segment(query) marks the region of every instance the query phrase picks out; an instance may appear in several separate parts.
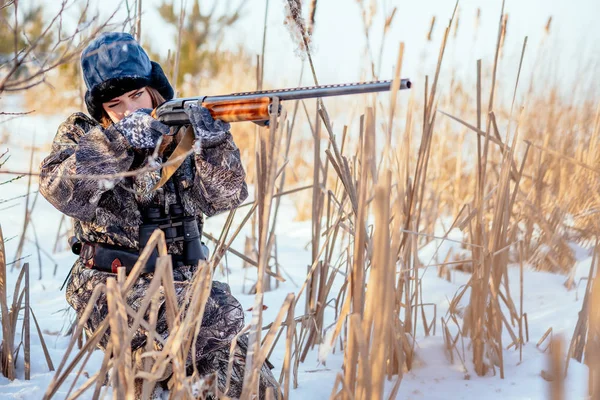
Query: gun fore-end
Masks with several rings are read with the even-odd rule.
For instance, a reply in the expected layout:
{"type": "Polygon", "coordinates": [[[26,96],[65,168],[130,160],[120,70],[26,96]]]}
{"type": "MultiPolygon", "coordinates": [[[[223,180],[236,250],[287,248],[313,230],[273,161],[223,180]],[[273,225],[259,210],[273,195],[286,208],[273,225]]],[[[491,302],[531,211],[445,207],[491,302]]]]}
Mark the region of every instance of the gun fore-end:
{"type": "MultiPolygon", "coordinates": [[[[203,101],[199,100],[195,100],[209,110],[214,119],[219,119],[225,122],[264,121],[270,118],[269,112],[272,99],[266,96],[258,98],[246,98],[223,100],[216,100],[206,99],[203,101]]],[[[170,101],[155,109],[151,115],[167,125],[174,126],[189,124],[189,118],[183,109],[185,101],[189,103],[190,99],[182,99],[182,101],[170,101]]]]}
{"type": "Polygon", "coordinates": [[[225,122],[262,121],[270,119],[269,114],[270,106],[272,99],[268,97],[259,97],[261,98],[212,101],[205,101],[201,104],[210,111],[214,119],[219,119],[225,122]]]}

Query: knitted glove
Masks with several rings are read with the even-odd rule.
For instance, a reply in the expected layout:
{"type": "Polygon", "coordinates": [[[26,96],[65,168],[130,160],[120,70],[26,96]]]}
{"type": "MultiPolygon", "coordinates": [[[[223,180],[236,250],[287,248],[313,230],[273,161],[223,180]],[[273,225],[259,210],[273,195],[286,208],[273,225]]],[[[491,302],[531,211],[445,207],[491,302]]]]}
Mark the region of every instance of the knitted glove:
{"type": "Polygon", "coordinates": [[[169,133],[170,127],[153,118],[150,114],[152,110],[148,109],[140,109],[124,118],[113,125],[127,140],[134,149],[151,149],[155,147],[160,137],[169,133]]]}
{"type": "Polygon", "coordinates": [[[214,147],[222,143],[226,140],[228,132],[230,128],[230,124],[222,121],[213,119],[208,109],[204,107],[200,106],[196,103],[188,103],[183,107],[190,120],[198,143],[197,144],[204,148],[214,147]]]}

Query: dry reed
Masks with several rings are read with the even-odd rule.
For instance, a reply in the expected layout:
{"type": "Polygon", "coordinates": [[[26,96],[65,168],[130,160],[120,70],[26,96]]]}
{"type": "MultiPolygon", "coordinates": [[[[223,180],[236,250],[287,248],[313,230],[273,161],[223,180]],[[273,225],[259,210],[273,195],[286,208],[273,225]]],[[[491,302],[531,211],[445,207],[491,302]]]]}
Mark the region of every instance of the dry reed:
{"type": "MultiPolygon", "coordinates": [[[[434,75],[426,78],[405,109],[398,110],[397,90],[393,90],[388,109],[370,102],[358,122],[359,138],[348,136],[349,126],[335,128],[322,102],[317,102],[316,113],[302,103],[313,137],[300,145],[312,149],[311,181],[286,192],[294,171],[288,173],[296,111],[300,104],[296,102],[291,122],[272,114],[269,129],[258,129],[252,162],[256,197],[242,222],[233,230],[233,212],[219,235],[204,234],[217,244],[211,263],[195,276],[189,295],[191,310],[184,314],[176,307],[169,262],[162,237],[154,235],[128,280],[112,280],[95,291],[45,397],[50,399],[80,362],[78,377],[103,332],[110,326],[111,340],[100,369],[72,394],[72,399],[94,386],[94,398],[99,398],[107,371],[112,371],[110,383],[116,396],[132,396],[136,380],[142,380],[142,394],[147,397],[158,380],[171,373],[170,396],[189,399],[200,377],[184,371],[185,358],[200,324],[214,269],[227,251],[243,259],[256,272],[255,301],[252,317],[243,398],[251,398],[257,394],[258,370],[285,331],[285,357],[281,371],[283,396],[289,398],[291,385],[298,386],[298,368],[317,344],[332,352],[338,347],[344,351],[344,372],[337,375],[331,398],[384,398],[384,380],[396,376],[389,398],[396,396],[404,371],[414,367],[417,335],[436,335],[437,309],[429,310],[422,278],[428,266],[439,265],[450,280],[452,269],[460,267],[472,274],[467,285],[458,290],[440,321],[447,356],[469,375],[468,358],[472,358],[475,374],[504,373],[504,349],[519,348],[529,341],[527,315],[523,307],[525,265],[569,275],[576,260],[569,247],[570,241],[589,242],[600,235],[597,217],[599,185],[600,106],[589,103],[583,111],[573,111],[557,95],[529,97],[523,111],[514,116],[520,64],[510,105],[504,106],[498,96],[505,88],[498,75],[508,19],[501,11],[492,72],[484,71],[482,59],[476,64],[476,85],[455,81],[450,94],[438,92],[446,46],[459,29],[457,8],[444,32],[434,75]],[[283,280],[277,269],[275,228],[281,196],[311,188],[311,257],[304,282],[295,294],[289,294],[270,326],[263,319],[263,296],[269,285],[269,276],[283,280]],[[122,298],[152,248],[158,246],[162,257],[150,287],[164,286],[171,335],[163,343],[155,334],[157,299],[152,290],[135,313],[122,298]],[[433,240],[437,219],[450,215],[455,218],[441,240],[448,240],[449,230],[456,228],[464,232],[467,255],[424,266],[418,258],[419,249],[433,240]],[[109,317],[78,351],[73,350],[91,306],[101,292],[109,297],[109,317]],[[249,241],[248,251],[240,252],[230,246],[252,218],[256,218],[257,239],[249,241]],[[149,332],[148,346],[136,355],[127,350],[132,334],[139,325],[149,332]],[[509,289],[508,271],[514,261],[519,263],[520,292],[518,309],[509,289]],[[454,140],[478,155],[471,162],[452,146],[454,140]],[[570,141],[557,139],[575,125],[584,127],[570,141]],[[325,310],[333,304],[336,317],[328,332],[325,310]],[[296,319],[295,308],[306,290],[304,314],[296,319]],[[378,141],[383,138],[386,151],[377,153],[378,141]],[[484,94],[489,77],[489,97],[484,94]],[[503,343],[505,333],[512,343],[503,343]]],[[[582,310],[569,353],[590,365],[590,394],[598,393],[600,380],[598,300],[600,283],[593,273],[590,269],[582,310]]],[[[314,81],[319,82],[310,55],[299,1],[285,2],[301,48],[308,54],[314,81]]],[[[538,344],[539,348],[550,338],[552,363],[551,378],[557,394],[561,391],[563,366],[557,340],[550,327],[538,344]]],[[[6,273],[0,275],[2,315],[9,315],[6,299],[6,273]]],[[[400,44],[393,87],[397,87],[401,73],[404,45],[400,44]]],[[[14,348],[3,346],[3,363],[10,374],[14,348]]],[[[264,53],[257,64],[257,87],[263,87],[264,53]]],[[[316,2],[310,5],[308,31],[312,32],[316,2]]],[[[3,338],[11,338],[10,326],[3,325],[3,338]]],[[[386,28],[393,22],[395,8],[387,16],[386,28]]],[[[0,246],[0,267],[7,263],[0,246]]],[[[433,40],[434,16],[427,38],[433,40]]],[[[369,50],[373,76],[375,64],[369,50]]],[[[370,23],[364,19],[365,35],[370,23]]]]}

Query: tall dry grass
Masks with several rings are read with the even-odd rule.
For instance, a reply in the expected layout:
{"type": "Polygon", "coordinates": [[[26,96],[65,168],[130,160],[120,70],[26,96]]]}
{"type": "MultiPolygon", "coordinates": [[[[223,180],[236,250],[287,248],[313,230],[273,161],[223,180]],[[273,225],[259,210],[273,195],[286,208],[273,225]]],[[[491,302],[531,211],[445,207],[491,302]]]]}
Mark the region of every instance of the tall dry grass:
{"type": "MultiPolygon", "coordinates": [[[[27,228],[29,223],[36,232],[31,221],[31,213],[35,206],[35,199],[32,205],[27,201],[24,222],[23,232],[20,238],[17,253],[12,261],[8,261],[5,244],[8,240],[16,238],[17,236],[5,239],[0,225],[0,323],[2,331],[2,339],[0,343],[0,373],[11,381],[17,378],[17,362],[21,349],[23,352],[24,380],[31,380],[31,320],[32,316],[49,371],[54,371],[54,367],[41,330],[30,304],[30,272],[29,263],[20,266],[20,261],[28,257],[21,257],[27,228]],[[15,282],[12,297],[8,290],[9,284],[7,269],[7,265],[11,265],[11,270],[16,265],[20,270],[15,282]],[[20,339],[18,335],[18,326],[21,318],[20,339]]],[[[10,157],[8,150],[0,155],[0,169],[4,166],[10,157]]],[[[12,184],[24,175],[18,175],[17,177],[1,182],[0,187],[12,184]]],[[[38,262],[40,262],[40,272],[39,279],[43,278],[41,274],[40,249],[36,235],[36,245],[38,249],[38,262]]],[[[29,194],[31,178],[27,188],[29,194]]],[[[33,147],[30,158],[33,159],[33,147]]]]}
{"type": "MultiPolygon", "coordinates": [[[[109,298],[109,315],[98,331],[74,350],[84,322],[80,321],[46,397],[54,395],[70,372],[81,371],[103,332],[110,327],[113,336],[100,370],[76,389],[73,382],[70,399],[94,387],[94,398],[101,396],[106,371],[113,370],[109,384],[120,398],[134,395],[137,379],[145,396],[157,381],[170,375],[171,398],[191,398],[201,377],[181,369],[192,335],[199,325],[214,269],[227,251],[239,257],[256,270],[255,303],[249,326],[250,340],[243,398],[256,396],[258,368],[280,339],[285,341],[285,356],[280,375],[284,397],[289,399],[290,387],[298,387],[298,368],[316,346],[331,351],[338,348],[344,352],[344,369],[336,377],[331,398],[395,398],[404,372],[414,367],[419,332],[436,335],[439,321],[448,359],[462,365],[465,373],[504,375],[504,353],[519,348],[529,340],[527,314],[523,307],[523,270],[526,266],[564,274],[569,287],[574,279],[572,242],[586,244],[597,240],[600,184],[600,106],[589,93],[581,92],[582,98],[564,98],[557,85],[539,93],[530,87],[524,100],[517,101],[517,89],[535,77],[522,77],[519,62],[517,83],[499,80],[508,19],[500,14],[494,62],[485,67],[481,59],[473,68],[475,83],[452,77],[449,91],[439,91],[446,47],[460,27],[455,13],[444,31],[434,75],[416,83],[407,103],[394,90],[388,103],[365,98],[363,112],[348,125],[334,125],[337,116],[318,101],[316,111],[309,102],[297,102],[279,117],[273,115],[269,128],[247,129],[247,139],[235,140],[241,145],[256,195],[241,224],[233,227],[233,211],[217,239],[213,259],[198,272],[188,296],[196,308],[187,314],[177,309],[171,289],[170,266],[161,234],[155,234],[135,269],[126,279],[122,274],[94,293],[92,300],[104,291],[109,298]],[[301,288],[287,296],[274,322],[263,320],[263,296],[270,283],[265,277],[283,280],[277,265],[275,223],[282,195],[295,195],[300,216],[312,220],[311,261],[301,288]],[[131,311],[122,297],[154,245],[162,256],[151,287],[165,286],[171,336],[157,349],[150,346],[136,355],[127,350],[133,331],[141,325],[155,338],[156,300],[151,291],[137,314],[131,311]],[[423,272],[432,267],[450,279],[454,267],[472,274],[469,281],[451,300],[448,312],[438,319],[436,306],[424,302],[423,272]],[[435,265],[423,264],[417,253],[435,238],[438,223],[449,218],[443,239],[454,229],[462,230],[464,252],[435,265]],[[254,221],[255,240],[245,254],[229,247],[248,222],[254,221]],[[510,292],[508,271],[516,262],[520,267],[520,294],[510,292]],[[393,378],[392,391],[384,397],[384,381],[393,378]],[[324,319],[328,307],[335,311],[334,322],[324,319]],[[308,139],[294,134],[302,129],[307,126],[308,139]],[[358,135],[348,133],[357,126],[358,135]],[[475,371],[468,370],[471,358],[475,371]]],[[[590,327],[575,331],[572,353],[590,365],[590,393],[597,393],[599,376],[598,345],[598,279],[591,268],[580,326],[590,327]]],[[[558,388],[563,364],[558,350],[553,352],[553,375],[558,388]]],[[[394,86],[402,75],[403,44],[398,51],[394,86]]],[[[262,88],[264,53],[257,66],[257,85],[262,88]]],[[[233,76],[242,76],[239,89],[251,78],[232,69],[233,76]]],[[[314,29],[315,19],[311,12],[308,26],[314,29]]],[[[528,53],[524,39],[520,60],[528,53]]],[[[386,20],[392,22],[395,10],[389,10],[386,20]]],[[[318,72],[311,66],[314,81],[318,83],[318,72]]],[[[301,49],[310,50],[306,38],[301,49]]],[[[428,35],[436,28],[433,19],[428,35]]],[[[370,23],[365,16],[366,35],[370,23]]]]}

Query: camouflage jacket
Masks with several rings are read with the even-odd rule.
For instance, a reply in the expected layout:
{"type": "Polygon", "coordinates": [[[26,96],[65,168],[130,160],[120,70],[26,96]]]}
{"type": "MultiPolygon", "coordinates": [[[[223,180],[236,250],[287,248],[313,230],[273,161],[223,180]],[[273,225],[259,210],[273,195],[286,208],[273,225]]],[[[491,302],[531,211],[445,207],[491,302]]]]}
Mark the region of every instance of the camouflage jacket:
{"type": "MultiPolygon", "coordinates": [[[[131,149],[124,137],[113,126],[103,129],[93,120],[81,113],[75,113],[60,126],[52,146],[52,153],[42,162],[40,190],[44,197],[60,211],[74,218],[76,234],[79,240],[138,248],[138,227],[142,222],[142,212],[147,205],[158,205],[167,208],[179,198],[187,215],[210,216],[237,206],[248,196],[247,187],[239,152],[229,132],[221,143],[214,143],[189,156],[168,182],[159,191],[150,191],[160,179],[160,171],[152,171],[125,178],[105,180],[78,178],[73,180],[72,175],[109,175],[138,169],[147,165],[149,153],[131,149]]],[[[241,305],[230,292],[228,285],[213,281],[195,348],[197,367],[201,375],[216,374],[218,390],[225,391],[230,367],[231,380],[227,394],[234,398],[241,396],[247,347],[247,336],[239,337],[233,365],[229,365],[229,345],[244,326],[244,312],[241,305]]],[[[66,289],[67,301],[80,317],[88,302],[95,287],[106,282],[113,274],[86,268],[79,258],[73,267],[66,289]]],[[[199,266],[181,266],[173,268],[173,276],[178,306],[184,308],[186,293],[199,266]]],[[[125,301],[137,312],[147,292],[153,273],[140,275],[125,301]]],[[[104,292],[96,301],[84,328],[90,336],[108,314],[107,298],[104,292]]],[[[266,388],[271,387],[277,391],[278,383],[265,363],[260,370],[260,399],[265,398],[266,388]]],[[[170,335],[161,292],[155,331],[164,338],[170,335]]],[[[131,341],[132,351],[144,348],[148,333],[139,326],[131,341]]],[[[110,334],[110,328],[100,340],[99,347],[106,349],[110,334]]],[[[170,252],[176,254],[181,250],[175,244],[169,247],[170,252]]],[[[189,369],[192,358],[190,354],[186,362],[189,369]]],[[[160,351],[161,345],[155,339],[155,346],[160,351]]],[[[173,150],[174,144],[165,153],[173,150]]]]}
{"type": "MultiPolygon", "coordinates": [[[[59,128],[53,143],[51,154],[42,161],[41,168],[40,192],[58,210],[75,219],[75,233],[80,240],[121,246],[138,249],[138,227],[142,222],[142,213],[145,206],[158,205],[166,209],[180,198],[186,214],[201,217],[203,213],[209,216],[234,208],[246,198],[248,193],[239,152],[229,132],[223,141],[201,149],[199,153],[191,154],[167,183],[155,192],[150,190],[160,179],[160,170],[144,172],[135,176],[113,179],[72,179],[71,175],[109,175],[138,169],[147,166],[151,151],[133,150],[120,132],[111,126],[105,129],[83,113],[74,113],[59,128]]],[[[174,142],[166,154],[175,147],[174,142]]]]}

